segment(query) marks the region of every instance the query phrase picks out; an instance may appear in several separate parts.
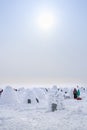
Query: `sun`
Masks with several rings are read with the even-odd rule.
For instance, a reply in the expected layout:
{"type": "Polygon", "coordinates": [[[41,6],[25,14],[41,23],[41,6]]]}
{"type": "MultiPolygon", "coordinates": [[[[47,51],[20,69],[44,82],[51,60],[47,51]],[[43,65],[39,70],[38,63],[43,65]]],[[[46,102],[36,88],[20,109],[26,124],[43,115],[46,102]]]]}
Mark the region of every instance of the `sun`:
{"type": "Polygon", "coordinates": [[[43,12],[42,14],[41,12],[38,18],[38,26],[43,30],[48,30],[52,28],[54,24],[54,17],[52,13],[48,12],[43,12]]]}

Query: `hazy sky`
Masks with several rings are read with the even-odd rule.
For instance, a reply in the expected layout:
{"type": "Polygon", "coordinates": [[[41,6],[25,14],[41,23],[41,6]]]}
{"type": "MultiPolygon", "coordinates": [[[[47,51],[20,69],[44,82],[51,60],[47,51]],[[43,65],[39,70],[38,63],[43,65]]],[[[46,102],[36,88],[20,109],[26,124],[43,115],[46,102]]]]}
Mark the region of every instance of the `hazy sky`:
{"type": "Polygon", "coordinates": [[[55,83],[74,82],[80,82],[87,83],[87,0],[0,0],[0,84],[9,83],[18,83],[43,84],[50,83],[57,84],[55,83]],[[40,27],[39,24],[38,19],[41,19],[41,15],[43,18],[43,12],[46,16],[46,12],[52,16],[53,24],[47,29],[41,28],[42,23],[40,27]]]}

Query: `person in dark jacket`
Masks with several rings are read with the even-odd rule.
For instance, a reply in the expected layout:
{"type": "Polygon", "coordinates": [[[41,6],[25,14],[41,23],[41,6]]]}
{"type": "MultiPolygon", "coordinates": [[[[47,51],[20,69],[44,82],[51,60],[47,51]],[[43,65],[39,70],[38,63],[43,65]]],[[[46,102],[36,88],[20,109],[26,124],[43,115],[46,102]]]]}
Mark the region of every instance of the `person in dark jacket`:
{"type": "Polygon", "coordinates": [[[73,91],[74,99],[78,98],[77,97],[77,89],[75,87],[73,91]]]}

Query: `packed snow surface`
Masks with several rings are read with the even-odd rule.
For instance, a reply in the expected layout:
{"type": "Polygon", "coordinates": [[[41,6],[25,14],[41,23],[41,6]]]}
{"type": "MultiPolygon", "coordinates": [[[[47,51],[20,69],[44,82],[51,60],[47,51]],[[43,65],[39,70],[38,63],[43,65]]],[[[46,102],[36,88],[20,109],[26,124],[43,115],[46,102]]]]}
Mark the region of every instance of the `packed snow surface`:
{"type": "Polygon", "coordinates": [[[72,97],[72,94],[70,89],[67,89],[67,93],[65,89],[62,89],[62,91],[57,89],[56,87],[51,89],[47,89],[43,88],[44,89],[39,88],[30,90],[21,89],[17,91],[14,90],[10,87],[6,87],[0,97],[0,130],[87,130],[87,90],[85,89],[80,89],[81,95],[79,96],[83,99],[81,100],[77,100],[72,97]],[[48,108],[51,107],[49,104],[55,101],[56,104],[57,102],[59,106],[56,111],[52,112],[51,109],[48,108]],[[29,103],[28,104],[27,99],[31,99],[31,103],[29,103]],[[39,102],[37,102],[36,98],[37,98],[39,102]],[[52,97],[55,99],[54,101],[52,98],[52,97]],[[60,105],[62,102],[62,106],[60,105]]]}

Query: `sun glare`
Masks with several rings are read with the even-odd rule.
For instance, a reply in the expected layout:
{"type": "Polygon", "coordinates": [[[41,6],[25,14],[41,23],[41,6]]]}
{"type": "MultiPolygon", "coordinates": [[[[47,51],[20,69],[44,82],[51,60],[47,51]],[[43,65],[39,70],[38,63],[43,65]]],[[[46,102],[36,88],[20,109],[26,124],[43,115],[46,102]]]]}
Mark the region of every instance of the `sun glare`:
{"type": "Polygon", "coordinates": [[[41,13],[38,18],[38,26],[43,30],[48,30],[52,28],[54,24],[54,17],[51,13],[45,12],[43,13],[41,13]]]}

